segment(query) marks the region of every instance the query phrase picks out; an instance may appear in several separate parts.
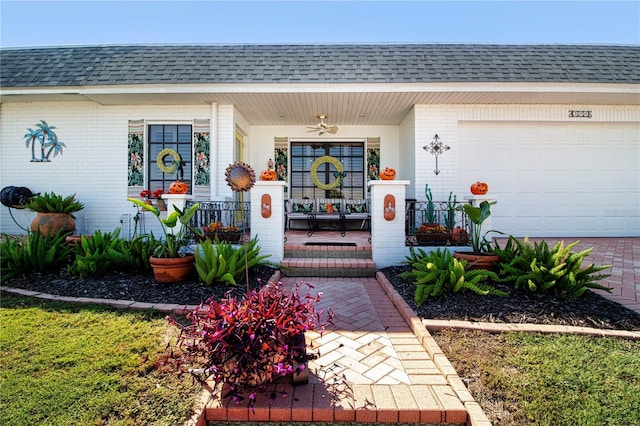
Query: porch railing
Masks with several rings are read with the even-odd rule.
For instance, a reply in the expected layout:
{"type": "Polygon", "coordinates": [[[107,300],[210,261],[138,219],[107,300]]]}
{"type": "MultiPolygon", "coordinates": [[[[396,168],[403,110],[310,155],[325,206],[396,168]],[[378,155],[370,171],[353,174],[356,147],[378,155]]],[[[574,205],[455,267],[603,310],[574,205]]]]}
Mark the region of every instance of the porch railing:
{"type": "Polygon", "coordinates": [[[466,214],[458,210],[459,206],[464,204],[459,202],[435,201],[430,204],[428,201],[420,201],[410,198],[406,203],[406,211],[405,234],[406,245],[413,246],[467,246],[469,242],[468,233],[470,223],[466,214]]]}
{"type": "Polygon", "coordinates": [[[206,238],[214,239],[216,236],[221,240],[232,242],[239,242],[244,230],[247,237],[250,233],[250,202],[226,201],[211,201],[193,200],[186,203],[186,209],[197,203],[201,204],[191,221],[191,225],[203,229],[206,238]]]}

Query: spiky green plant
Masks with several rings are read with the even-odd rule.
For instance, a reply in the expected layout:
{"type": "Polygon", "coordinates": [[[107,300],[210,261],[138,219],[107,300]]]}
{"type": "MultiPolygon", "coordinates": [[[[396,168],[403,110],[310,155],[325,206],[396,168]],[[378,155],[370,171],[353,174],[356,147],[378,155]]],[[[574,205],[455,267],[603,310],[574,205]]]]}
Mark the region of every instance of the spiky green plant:
{"type": "Polygon", "coordinates": [[[84,208],[84,204],[76,200],[75,194],[64,197],[51,192],[52,193],[45,192],[45,193],[36,195],[29,200],[25,207],[33,211],[41,213],[68,213],[70,214],[81,210],[84,208]]]}
{"type": "Polygon", "coordinates": [[[196,258],[195,262],[197,271],[201,281],[208,285],[212,285],[216,283],[224,283],[227,285],[235,285],[245,272],[255,266],[262,264],[268,264],[264,261],[271,255],[260,255],[260,249],[257,237],[253,237],[247,244],[239,247],[235,247],[226,241],[221,241],[217,239],[213,242],[207,240],[201,244],[200,249],[196,251],[196,258]]]}
{"type": "Polygon", "coordinates": [[[491,279],[498,279],[497,275],[490,271],[480,269],[465,271],[466,260],[456,260],[449,251],[438,249],[427,254],[422,249],[416,254],[411,247],[407,261],[413,267],[411,271],[402,273],[401,277],[413,280],[416,285],[414,300],[418,306],[422,305],[431,297],[436,297],[446,293],[454,293],[464,290],[469,290],[481,295],[490,294],[504,296],[508,294],[491,286],[486,280],[491,279]]]}
{"type": "Polygon", "coordinates": [[[609,276],[600,272],[611,267],[611,265],[595,266],[593,262],[582,266],[584,259],[592,252],[593,247],[574,253],[573,249],[579,242],[579,240],[565,246],[564,241],[559,241],[550,249],[546,241],[531,243],[527,237],[521,241],[511,236],[508,240],[504,250],[497,245],[493,252],[501,257],[499,275],[501,281],[509,283],[517,289],[522,287],[530,291],[551,294],[561,298],[576,298],[582,295],[589,289],[598,289],[611,292],[610,288],[600,285],[598,281],[609,276]]]}
{"type": "Polygon", "coordinates": [[[55,236],[48,235],[44,236],[37,232],[33,233],[27,232],[27,238],[21,241],[9,239],[6,235],[4,240],[0,245],[0,282],[6,282],[17,275],[35,272],[45,272],[54,271],[60,269],[66,265],[69,256],[72,252],[72,248],[67,244],[65,240],[69,233],[61,230],[55,236]]]}

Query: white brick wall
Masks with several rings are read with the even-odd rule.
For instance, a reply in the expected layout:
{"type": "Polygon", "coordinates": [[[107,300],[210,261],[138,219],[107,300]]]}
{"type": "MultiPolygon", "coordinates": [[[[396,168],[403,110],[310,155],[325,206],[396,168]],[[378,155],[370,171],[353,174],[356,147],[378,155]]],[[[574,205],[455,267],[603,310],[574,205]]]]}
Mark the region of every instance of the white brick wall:
{"type": "MultiPolygon", "coordinates": [[[[153,122],[190,122],[194,119],[210,118],[210,106],[104,106],[91,102],[44,102],[40,103],[0,103],[0,152],[2,167],[0,174],[1,186],[26,186],[34,192],[55,192],[62,195],[75,193],[78,199],[85,204],[85,209],[76,215],[78,219],[77,227],[79,232],[92,233],[98,229],[109,231],[121,226],[120,220],[123,214],[135,215],[136,210],[126,201],[127,181],[127,147],[128,119],[143,119],[153,122]],[[23,135],[43,119],[50,125],[56,127],[55,131],[60,141],[67,145],[62,154],[52,158],[50,163],[31,163],[31,150],[25,147],[23,135]]],[[[22,231],[10,217],[8,209],[1,206],[1,231],[8,233],[21,233],[22,231]]],[[[12,210],[17,222],[27,228],[36,213],[25,210],[12,210]]],[[[148,227],[154,225],[154,220],[146,220],[148,227]]]]}

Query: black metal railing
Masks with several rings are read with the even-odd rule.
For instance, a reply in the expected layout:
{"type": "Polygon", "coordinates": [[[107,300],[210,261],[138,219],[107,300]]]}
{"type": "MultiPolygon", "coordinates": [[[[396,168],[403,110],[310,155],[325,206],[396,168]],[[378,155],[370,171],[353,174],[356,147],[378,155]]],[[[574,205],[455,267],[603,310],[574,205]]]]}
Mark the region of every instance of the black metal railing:
{"type": "MultiPolygon", "coordinates": [[[[190,222],[191,226],[197,227],[202,229],[204,233],[204,238],[224,240],[231,242],[239,242],[244,234],[246,239],[250,232],[250,202],[226,201],[196,201],[188,201],[186,207],[188,208],[196,203],[200,203],[198,210],[190,222]]],[[[199,240],[203,238],[195,238],[199,240]]]]}
{"type": "Polygon", "coordinates": [[[467,246],[469,242],[468,234],[469,230],[469,221],[467,215],[458,209],[463,203],[458,202],[436,201],[431,202],[408,199],[406,203],[406,218],[405,225],[406,245],[431,246],[467,246]]]}

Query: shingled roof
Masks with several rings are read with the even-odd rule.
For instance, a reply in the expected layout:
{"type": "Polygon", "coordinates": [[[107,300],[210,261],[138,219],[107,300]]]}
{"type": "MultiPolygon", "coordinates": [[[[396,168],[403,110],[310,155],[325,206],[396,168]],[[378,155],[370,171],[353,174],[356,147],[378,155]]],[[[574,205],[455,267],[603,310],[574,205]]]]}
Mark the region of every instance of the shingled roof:
{"type": "Polygon", "coordinates": [[[489,45],[467,44],[365,44],[293,45],[171,45],[13,48],[0,50],[0,86],[5,88],[147,84],[240,83],[428,83],[472,82],[553,82],[576,83],[640,83],[640,46],[582,45],[489,45]]]}

